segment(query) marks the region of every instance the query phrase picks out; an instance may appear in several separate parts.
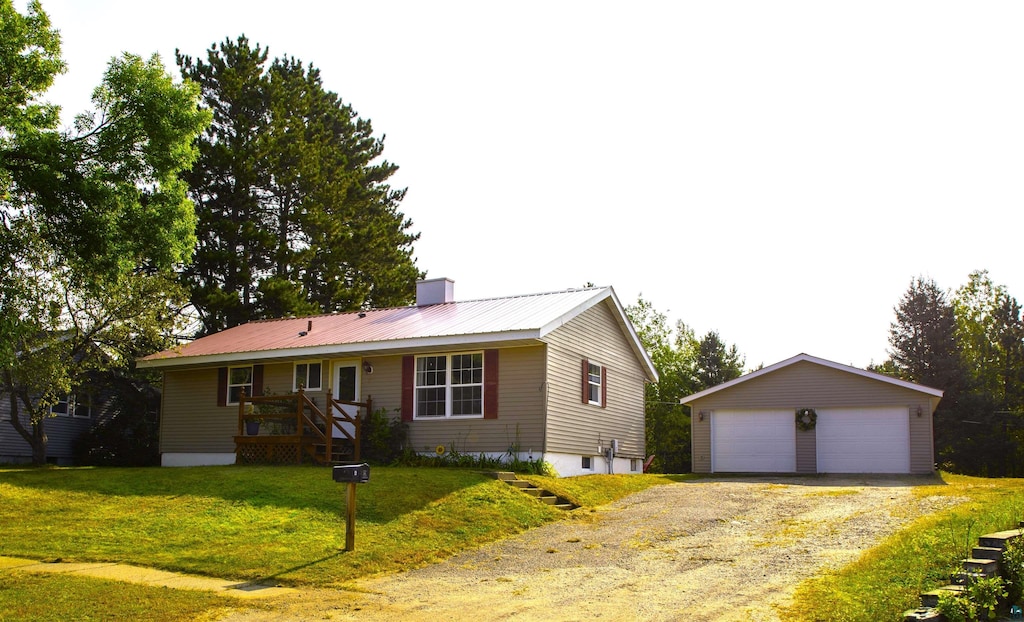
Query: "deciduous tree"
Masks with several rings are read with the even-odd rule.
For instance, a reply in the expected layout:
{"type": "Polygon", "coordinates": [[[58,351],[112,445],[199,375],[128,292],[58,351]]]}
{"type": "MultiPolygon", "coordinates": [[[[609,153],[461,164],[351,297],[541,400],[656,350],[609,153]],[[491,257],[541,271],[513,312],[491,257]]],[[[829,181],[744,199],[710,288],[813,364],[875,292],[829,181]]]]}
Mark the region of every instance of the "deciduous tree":
{"type": "Polygon", "coordinates": [[[58,131],[59,109],[38,100],[64,66],[60,59],[59,37],[37,1],[30,3],[25,15],[18,14],[10,0],[0,0],[0,247],[7,268],[0,276],[0,393],[12,410],[10,424],[32,446],[34,462],[46,461],[45,422],[52,406],[96,366],[128,364],[139,342],[155,342],[175,319],[169,308],[178,296],[171,272],[191,255],[195,216],[179,174],[195,160],[194,140],[208,119],[208,113],[198,110],[198,91],[190,84],[175,84],[156,56],[147,61],[129,54],[112,60],[101,84],[93,93],[94,112],[77,116],[73,130],[58,131]]]}

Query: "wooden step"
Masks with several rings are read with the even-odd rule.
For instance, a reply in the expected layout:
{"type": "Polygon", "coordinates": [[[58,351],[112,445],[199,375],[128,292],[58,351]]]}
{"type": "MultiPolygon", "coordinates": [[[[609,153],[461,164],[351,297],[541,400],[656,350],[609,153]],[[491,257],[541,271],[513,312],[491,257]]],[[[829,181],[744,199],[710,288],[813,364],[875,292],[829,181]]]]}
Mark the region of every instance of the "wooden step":
{"type": "Polygon", "coordinates": [[[492,472],[488,474],[498,480],[505,481],[510,481],[519,479],[514,472],[504,471],[498,472],[492,472]]]}

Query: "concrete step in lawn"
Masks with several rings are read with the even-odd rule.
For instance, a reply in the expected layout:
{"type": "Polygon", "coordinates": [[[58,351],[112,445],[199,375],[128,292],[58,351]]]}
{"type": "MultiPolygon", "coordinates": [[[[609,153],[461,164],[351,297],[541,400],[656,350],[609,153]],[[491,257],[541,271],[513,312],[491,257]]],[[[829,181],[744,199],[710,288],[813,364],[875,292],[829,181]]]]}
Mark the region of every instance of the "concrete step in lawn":
{"type": "Polygon", "coordinates": [[[992,533],[980,536],[978,540],[978,545],[972,549],[971,558],[961,560],[962,571],[951,576],[951,584],[920,594],[921,608],[904,612],[904,622],[911,622],[927,620],[946,620],[937,610],[940,596],[945,593],[958,593],[965,590],[965,584],[974,579],[1000,576],[1000,564],[1003,552],[1008,543],[1024,534],[1024,521],[1021,521],[1019,529],[992,533]]]}
{"type": "Polygon", "coordinates": [[[489,475],[506,483],[535,498],[544,503],[563,510],[571,510],[579,507],[569,501],[543,489],[537,487],[525,480],[518,479],[517,475],[513,472],[492,472],[489,475]]]}

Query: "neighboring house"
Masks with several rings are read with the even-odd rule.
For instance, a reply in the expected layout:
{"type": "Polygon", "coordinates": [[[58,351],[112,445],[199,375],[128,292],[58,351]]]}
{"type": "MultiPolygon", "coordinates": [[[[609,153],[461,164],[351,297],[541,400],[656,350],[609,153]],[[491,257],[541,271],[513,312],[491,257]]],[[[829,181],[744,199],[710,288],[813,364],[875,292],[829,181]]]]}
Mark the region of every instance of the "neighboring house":
{"type": "MultiPolygon", "coordinates": [[[[66,466],[74,464],[73,447],[76,440],[93,425],[95,418],[98,413],[94,398],[90,392],[82,391],[65,397],[49,409],[54,416],[46,419],[43,426],[47,437],[47,461],[52,464],[66,466]]],[[[32,459],[32,451],[30,446],[10,423],[11,411],[9,396],[4,395],[0,403],[0,464],[9,463],[29,463],[32,459]]],[[[30,428],[30,420],[23,407],[19,409],[21,419],[26,428],[30,428]]]]}
{"type": "Polygon", "coordinates": [[[812,473],[904,473],[925,474],[934,471],[933,434],[933,415],[943,391],[802,354],[682,399],[691,409],[693,471],[699,473],[732,472],[812,473]]]}
{"type": "Polygon", "coordinates": [[[139,360],[139,367],[164,371],[160,442],[163,465],[233,464],[236,459],[240,395],[283,394],[302,390],[319,405],[329,396],[356,401],[372,400],[372,410],[382,409],[408,423],[408,447],[418,452],[434,452],[438,446],[464,453],[500,456],[518,448],[518,459],[546,460],[562,475],[608,472],[641,472],[645,451],[644,385],[658,376],[612,288],[590,288],[542,294],[454,302],[452,280],[436,279],[418,282],[416,306],[299,318],[254,321],[139,360]]]}

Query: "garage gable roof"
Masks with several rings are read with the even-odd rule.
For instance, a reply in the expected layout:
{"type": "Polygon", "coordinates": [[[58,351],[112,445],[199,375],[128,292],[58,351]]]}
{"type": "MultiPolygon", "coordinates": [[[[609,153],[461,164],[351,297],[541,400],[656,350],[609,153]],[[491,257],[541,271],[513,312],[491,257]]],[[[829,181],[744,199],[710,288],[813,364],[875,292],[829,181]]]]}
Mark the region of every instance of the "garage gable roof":
{"type": "Polygon", "coordinates": [[[898,379],[894,377],[849,366],[802,353],[775,364],[768,366],[732,380],[680,399],[680,404],[690,404],[694,401],[795,364],[802,362],[807,362],[864,377],[869,379],[920,392],[940,399],[943,394],[942,390],[937,389],[898,379]]]}

